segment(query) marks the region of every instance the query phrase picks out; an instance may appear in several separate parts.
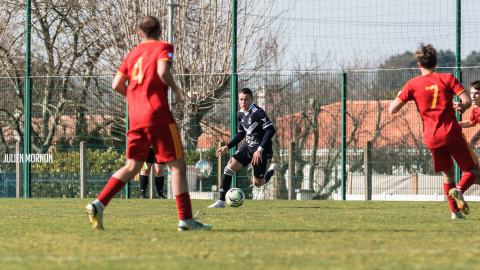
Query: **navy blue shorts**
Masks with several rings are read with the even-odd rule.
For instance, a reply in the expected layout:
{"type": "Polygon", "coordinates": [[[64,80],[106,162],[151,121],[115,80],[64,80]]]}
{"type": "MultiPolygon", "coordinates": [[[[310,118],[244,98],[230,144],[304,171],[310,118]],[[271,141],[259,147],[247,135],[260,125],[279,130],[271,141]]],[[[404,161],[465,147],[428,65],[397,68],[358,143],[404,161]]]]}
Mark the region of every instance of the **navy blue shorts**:
{"type": "MultiPolygon", "coordinates": [[[[263,179],[270,165],[271,160],[272,156],[270,155],[263,154],[262,157],[262,162],[256,165],[252,165],[253,169],[253,175],[258,179],[263,179]]],[[[244,144],[238,149],[232,157],[234,158],[245,167],[249,164],[250,164],[253,158],[253,153],[251,153],[246,145],[244,144]]]]}
{"type": "Polygon", "coordinates": [[[146,163],[150,163],[161,164],[165,165],[165,163],[164,162],[158,163],[155,157],[155,155],[153,149],[154,148],[150,148],[146,161],[146,163]]]}

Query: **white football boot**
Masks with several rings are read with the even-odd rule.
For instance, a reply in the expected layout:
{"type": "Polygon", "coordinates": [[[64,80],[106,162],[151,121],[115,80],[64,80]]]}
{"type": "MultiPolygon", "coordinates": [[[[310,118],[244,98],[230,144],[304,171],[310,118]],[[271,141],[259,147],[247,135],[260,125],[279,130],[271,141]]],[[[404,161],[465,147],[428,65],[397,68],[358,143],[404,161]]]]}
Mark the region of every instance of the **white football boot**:
{"type": "Polygon", "coordinates": [[[104,230],[103,223],[103,211],[105,207],[102,205],[100,201],[96,200],[86,206],[86,211],[89,217],[90,223],[91,224],[92,224],[94,229],[100,230],[104,230]]]}
{"type": "Polygon", "coordinates": [[[465,217],[460,211],[458,212],[452,212],[451,219],[465,219],[465,217]]]}
{"type": "Polygon", "coordinates": [[[197,230],[211,230],[212,226],[213,225],[207,224],[203,224],[197,221],[197,220],[201,218],[201,216],[199,216],[199,212],[201,211],[197,211],[196,215],[191,219],[187,220],[180,220],[178,226],[178,231],[197,230]]]}
{"type": "Polygon", "coordinates": [[[225,208],[225,201],[218,200],[218,201],[213,204],[207,207],[210,208],[225,208]]]}

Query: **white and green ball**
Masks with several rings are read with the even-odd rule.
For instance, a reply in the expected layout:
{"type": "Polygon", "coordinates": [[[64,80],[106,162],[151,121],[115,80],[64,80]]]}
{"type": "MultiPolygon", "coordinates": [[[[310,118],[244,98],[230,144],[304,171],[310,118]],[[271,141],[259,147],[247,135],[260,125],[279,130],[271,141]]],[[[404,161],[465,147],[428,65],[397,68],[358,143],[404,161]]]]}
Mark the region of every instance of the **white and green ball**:
{"type": "Polygon", "coordinates": [[[238,207],[242,205],[244,203],[245,199],[245,195],[241,189],[237,188],[231,188],[226,194],[226,200],[227,204],[233,207],[238,207]]]}

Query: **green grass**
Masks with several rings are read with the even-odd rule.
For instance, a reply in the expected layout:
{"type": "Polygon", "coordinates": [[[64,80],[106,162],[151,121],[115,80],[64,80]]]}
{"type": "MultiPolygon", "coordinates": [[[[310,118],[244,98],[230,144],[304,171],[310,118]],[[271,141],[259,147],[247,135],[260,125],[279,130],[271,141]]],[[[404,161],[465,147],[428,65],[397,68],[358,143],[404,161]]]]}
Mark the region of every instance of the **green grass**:
{"type": "Polygon", "coordinates": [[[230,269],[446,269],[474,269],[480,266],[480,236],[479,231],[480,203],[470,203],[472,213],[464,220],[451,220],[447,202],[370,202],[308,201],[247,201],[241,208],[205,209],[212,201],[193,200],[194,209],[206,210],[201,221],[213,224],[213,231],[177,232],[176,204],[173,200],[114,199],[106,210],[104,218],[106,231],[95,231],[90,226],[83,207],[91,200],[77,199],[0,199],[0,269],[230,269]]]}

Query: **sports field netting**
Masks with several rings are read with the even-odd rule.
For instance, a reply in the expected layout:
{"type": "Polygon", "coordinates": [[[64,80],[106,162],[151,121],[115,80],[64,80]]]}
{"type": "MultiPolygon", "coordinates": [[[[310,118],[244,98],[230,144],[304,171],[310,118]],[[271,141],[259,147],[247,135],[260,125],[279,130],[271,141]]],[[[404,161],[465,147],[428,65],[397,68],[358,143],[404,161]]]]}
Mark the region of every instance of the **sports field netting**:
{"type": "MultiPolygon", "coordinates": [[[[406,71],[397,71],[330,73],[295,73],[287,75],[256,75],[240,76],[240,87],[250,87],[255,93],[255,103],[264,108],[274,124],[277,132],[274,138],[274,156],[272,161],[279,166],[272,183],[260,189],[251,187],[251,167],[243,169],[237,173],[237,186],[244,190],[249,199],[288,199],[288,180],[291,174],[288,170],[289,144],[294,141],[294,180],[295,198],[320,199],[340,199],[341,187],[341,120],[342,76],[346,76],[346,142],[347,200],[362,200],[365,192],[364,155],[364,143],[371,140],[372,199],[411,200],[443,200],[441,182],[442,176],[433,172],[431,155],[423,142],[421,121],[413,103],[409,104],[399,113],[393,116],[388,114],[387,109],[390,102],[406,81],[417,76],[418,70],[406,71]],[[414,174],[418,183],[415,189],[413,182],[414,174]]],[[[31,197],[61,197],[72,198],[80,196],[79,178],[80,166],[79,141],[87,142],[87,197],[96,197],[108,179],[125,161],[125,101],[106,86],[111,80],[112,76],[90,77],[90,84],[84,88],[79,77],[70,77],[67,88],[69,104],[60,109],[45,111],[46,121],[42,124],[42,106],[34,106],[32,121],[35,136],[33,154],[53,154],[53,162],[32,164],[31,197]],[[47,129],[54,126],[54,131],[42,131],[42,125],[47,129]]],[[[176,109],[175,114],[184,141],[190,189],[193,198],[214,199],[218,188],[218,176],[222,174],[229,155],[223,158],[220,172],[214,152],[220,143],[229,142],[229,113],[228,88],[216,99],[200,99],[215,105],[206,111],[188,114],[186,107],[197,102],[193,98],[184,100],[176,109]],[[196,175],[194,166],[203,159],[209,160],[213,166],[209,176],[200,179],[196,175]]],[[[20,137],[16,135],[11,113],[4,112],[2,122],[4,145],[1,157],[15,151],[15,143],[20,137]]],[[[4,163],[2,167],[0,192],[6,197],[15,196],[15,163],[4,163]]],[[[200,89],[218,89],[219,76],[196,76],[197,83],[192,83],[192,93],[201,93],[200,89]]],[[[464,130],[468,140],[477,152],[478,128],[464,130]]],[[[35,88],[34,104],[44,102],[42,89],[39,83],[35,88]]],[[[131,181],[130,197],[138,197],[139,191],[138,181],[131,181]]],[[[53,96],[48,101],[51,108],[62,106],[62,98],[53,96]]],[[[470,79],[480,75],[477,70],[467,70],[463,72],[464,78],[470,79]]],[[[468,191],[467,196],[480,195],[476,187],[468,191]]],[[[53,93],[61,92],[60,84],[54,84],[53,93]]],[[[2,93],[7,95],[9,88],[7,82],[2,93]]],[[[45,82],[49,78],[37,78],[33,81],[45,82]]],[[[3,103],[6,109],[14,103],[3,103]]],[[[126,193],[122,191],[118,196],[125,197],[126,193]]]]}

